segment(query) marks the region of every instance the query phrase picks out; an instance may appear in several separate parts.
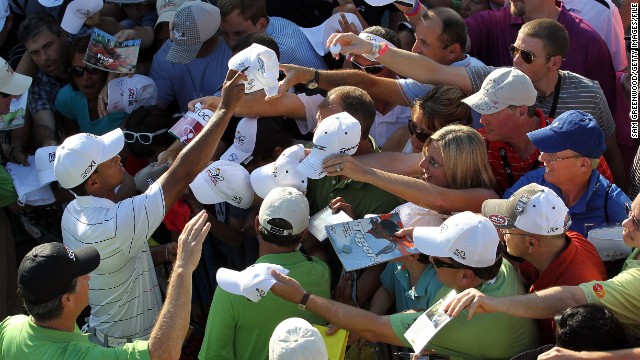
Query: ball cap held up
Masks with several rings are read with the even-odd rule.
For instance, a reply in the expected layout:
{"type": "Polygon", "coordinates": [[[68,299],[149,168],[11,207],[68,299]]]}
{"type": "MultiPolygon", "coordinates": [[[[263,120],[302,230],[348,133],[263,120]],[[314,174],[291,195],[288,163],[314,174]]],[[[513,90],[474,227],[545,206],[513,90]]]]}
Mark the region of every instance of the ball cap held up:
{"type": "Polygon", "coordinates": [[[18,271],[18,286],[24,299],[35,304],[42,304],[48,302],[65,293],[75,278],[89,273],[96,269],[100,263],[100,255],[94,247],[88,246],[73,251],[61,243],[53,242],[39,245],[32,249],[24,258],[20,264],[18,271]]]}
{"type": "Polygon", "coordinates": [[[483,83],[479,91],[472,95],[462,100],[465,103],[480,114],[493,114],[509,106],[531,106],[535,104],[537,93],[529,77],[519,70],[514,68],[498,68],[489,74],[483,83]]]}

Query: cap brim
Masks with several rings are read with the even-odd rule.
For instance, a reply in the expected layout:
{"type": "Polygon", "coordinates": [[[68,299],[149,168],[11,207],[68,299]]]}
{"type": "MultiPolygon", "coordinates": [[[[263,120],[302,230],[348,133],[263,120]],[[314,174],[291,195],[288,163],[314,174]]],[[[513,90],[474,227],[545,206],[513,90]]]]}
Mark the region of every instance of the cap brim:
{"type": "Polygon", "coordinates": [[[196,176],[193,182],[189,186],[197,200],[203,204],[213,204],[225,202],[226,200],[216,194],[206,180],[204,175],[201,173],[196,176]]]}
{"type": "Polygon", "coordinates": [[[79,249],[75,250],[76,266],[75,272],[76,276],[80,276],[91,273],[93,271],[99,266],[101,260],[100,255],[98,251],[95,247],[91,246],[86,246],[79,249]]]}
{"type": "Polygon", "coordinates": [[[42,6],[47,7],[55,7],[61,5],[63,2],[63,0],[38,0],[38,1],[42,6]]]}
{"type": "Polygon", "coordinates": [[[224,290],[230,293],[238,295],[242,295],[242,287],[239,281],[241,277],[241,272],[236,271],[224,268],[220,268],[217,272],[216,276],[216,280],[219,286],[224,290]]]}
{"type": "Polygon", "coordinates": [[[164,22],[169,22],[174,19],[176,12],[177,14],[177,9],[176,11],[167,11],[159,15],[155,25],[154,27],[158,25],[159,23],[164,22]]]}
{"type": "Polygon", "coordinates": [[[39,182],[41,186],[44,186],[56,181],[57,181],[53,168],[45,170],[39,170],[37,175],[38,175],[39,182]]]}
{"type": "Polygon", "coordinates": [[[250,177],[250,181],[253,188],[256,194],[260,197],[264,199],[271,190],[278,186],[276,182],[274,177],[271,175],[274,170],[275,162],[272,162],[256,169],[251,173],[250,177]]]}
{"type": "Polygon", "coordinates": [[[15,72],[11,76],[9,81],[0,91],[1,91],[7,94],[14,95],[21,95],[27,92],[32,82],[32,78],[15,72]]]}
{"type": "Polygon", "coordinates": [[[190,46],[186,46],[176,45],[174,41],[171,45],[166,57],[167,60],[175,63],[186,64],[192,61],[197,55],[202,45],[203,44],[194,45],[190,46]]]}
{"type": "Polygon", "coordinates": [[[297,170],[301,173],[309,178],[314,179],[319,179],[327,175],[322,171],[322,164],[323,160],[313,156],[313,151],[297,166],[297,170]]]}
{"type": "Polygon", "coordinates": [[[446,242],[440,240],[440,227],[415,227],[413,233],[413,240],[416,248],[422,253],[428,255],[439,257],[450,257],[451,255],[447,250],[447,246],[446,242]]]}
{"type": "Polygon", "coordinates": [[[554,153],[569,149],[569,147],[564,143],[563,139],[552,131],[550,126],[527,133],[527,135],[531,141],[536,147],[539,151],[547,153],[554,153]]]}
{"type": "Polygon", "coordinates": [[[472,109],[481,114],[493,114],[504,109],[504,108],[508,107],[508,104],[505,104],[495,101],[489,99],[479,92],[478,92],[462,100],[465,103],[471,107],[472,109]]]}
{"type": "Polygon", "coordinates": [[[496,228],[501,229],[515,228],[515,225],[511,218],[513,214],[511,214],[510,205],[510,199],[491,199],[489,200],[485,200],[482,206],[482,215],[488,219],[496,228]]]}
{"type": "Polygon", "coordinates": [[[104,163],[120,153],[124,146],[124,136],[122,131],[119,127],[99,137],[105,146],[103,151],[102,156],[100,163],[104,163]]]}
{"type": "Polygon", "coordinates": [[[235,163],[240,164],[244,162],[248,158],[253,154],[251,153],[247,153],[241,150],[236,146],[234,142],[220,158],[220,160],[226,160],[235,163]]]}

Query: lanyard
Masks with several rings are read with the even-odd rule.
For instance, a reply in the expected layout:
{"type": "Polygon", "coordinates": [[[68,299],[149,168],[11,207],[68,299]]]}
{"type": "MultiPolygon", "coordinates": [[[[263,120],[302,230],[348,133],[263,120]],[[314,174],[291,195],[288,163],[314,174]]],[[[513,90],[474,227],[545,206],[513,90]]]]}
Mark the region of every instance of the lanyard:
{"type": "Polygon", "coordinates": [[[559,98],[560,89],[561,85],[561,76],[559,72],[558,74],[558,78],[554,88],[553,102],[552,103],[548,117],[552,119],[555,118],[555,114],[559,98]]]}

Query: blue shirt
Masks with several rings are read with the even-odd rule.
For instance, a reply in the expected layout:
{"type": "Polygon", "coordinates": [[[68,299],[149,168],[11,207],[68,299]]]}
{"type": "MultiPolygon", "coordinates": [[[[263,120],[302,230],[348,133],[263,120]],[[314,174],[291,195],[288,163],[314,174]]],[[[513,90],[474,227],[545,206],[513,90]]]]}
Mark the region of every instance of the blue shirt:
{"type": "Polygon", "coordinates": [[[437,300],[435,297],[442,285],[437,276],[434,266],[430,264],[426,267],[419,279],[417,284],[412,289],[409,278],[409,272],[403,267],[401,263],[389,262],[380,277],[383,287],[390,293],[395,294],[396,312],[402,312],[412,309],[419,309],[426,310],[433,304],[433,300],[437,300]]]}
{"type": "Polygon", "coordinates": [[[117,128],[121,125],[128,115],[126,112],[122,112],[112,113],[95,120],[91,120],[89,112],[88,101],[86,97],[79,91],[72,88],[71,84],[67,84],[59,90],[55,99],[55,109],[65,117],[69,119],[75,120],[78,124],[80,131],[97,135],[102,135],[111,131],[117,128]]]}
{"type": "MultiPolygon", "coordinates": [[[[569,229],[580,233],[586,237],[588,232],[584,225],[594,225],[606,223],[604,208],[605,199],[607,191],[606,190],[610,183],[596,170],[592,170],[589,184],[587,190],[573,206],[569,207],[569,212],[572,222],[569,229]]],[[[620,223],[627,218],[625,208],[625,204],[631,201],[614,183],[609,191],[607,204],[608,212],[608,220],[612,223],[620,223]]],[[[507,199],[519,189],[529,184],[534,183],[547,187],[553,190],[558,196],[564,200],[561,190],[557,187],[544,179],[545,167],[528,172],[524,175],[510,188],[504,193],[503,198],[507,199]]]]}
{"type": "Polygon", "coordinates": [[[228,62],[231,57],[231,52],[225,42],[220,37],[217,47],[204,58],[196,58],[187,64],[174,63],[166,59],[167,54],[171,45],[171,41],[167,40],[154,56],[149,76],[154,80],[157,86],[157,104],[164,107],[176,99],[182,113],[186,112],[188,103],[194,99],[214,94],[217,88],[222,84],[225,79],[228,68],[228,62]]]}
{"type": "Polygon", "coordinates": [[[326,69],[326,65],[322,57],[316,52],[311,44],[300,28],[294,23],[286,19],[278,17],[269,17],[269,23],[264,32],[273,38],[278,45],[280,53],[280,64],[291,64],[318,69],[326,69]]]}

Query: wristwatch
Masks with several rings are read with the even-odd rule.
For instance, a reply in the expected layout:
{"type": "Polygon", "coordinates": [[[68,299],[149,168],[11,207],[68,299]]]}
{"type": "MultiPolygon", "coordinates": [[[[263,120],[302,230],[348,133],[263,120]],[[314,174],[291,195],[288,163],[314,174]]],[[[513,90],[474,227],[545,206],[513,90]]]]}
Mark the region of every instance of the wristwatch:
{"type": "Polygon", "coordinates": [[[305,293],[302,298],[298,304],[298,308],[301,310],[307,310],[307,309],[306,305],[311,295],[309,292],[305,292],[305,293]]]}
{"type": "Polygon", "coordinates": [[[319,77],[320,75],[318,69],[314,70],[314,79],[304,85],[309,89],[314,89],[318,87],[319,77]]]}

